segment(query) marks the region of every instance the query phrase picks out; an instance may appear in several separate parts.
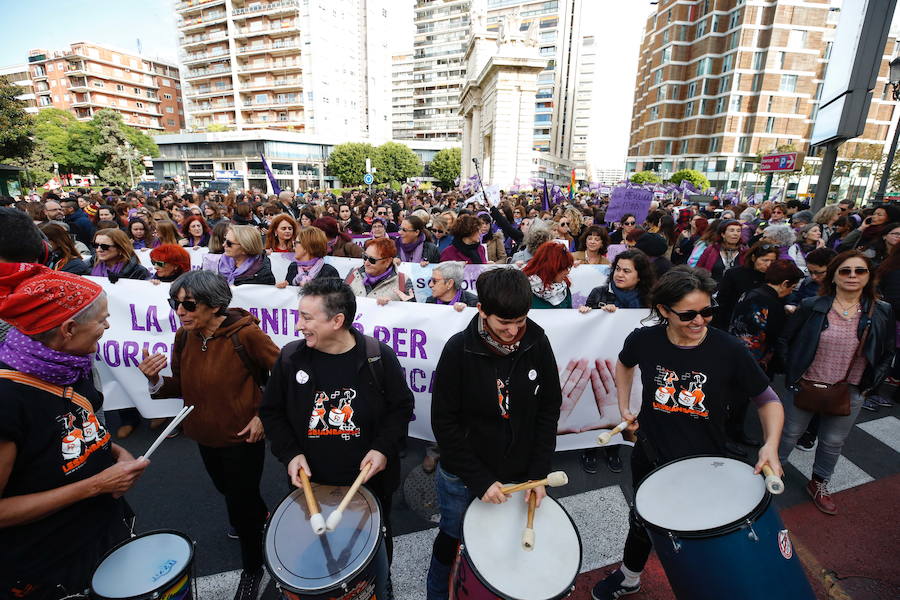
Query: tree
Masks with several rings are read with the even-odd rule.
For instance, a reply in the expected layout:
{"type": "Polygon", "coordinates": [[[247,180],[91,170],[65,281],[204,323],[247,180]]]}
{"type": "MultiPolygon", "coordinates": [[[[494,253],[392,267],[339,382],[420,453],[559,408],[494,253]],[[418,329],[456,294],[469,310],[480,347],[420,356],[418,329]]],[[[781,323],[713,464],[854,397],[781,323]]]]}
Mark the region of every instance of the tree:
{"type": "Polygon", "coordinates": [[[681,184],[685,179],[689,182],[696,188],[701,191],[704,191],[710,187],[710,182],[701,172],[691,169],[683,169],[676,172],[670,177],[669,182],[676,185],[681,184]]]}
{"type": "Polygon", "coordinates": [[[452,187],[455,181],[461,175],[461,148],[457,147],[443,149],[436,153],[430,164],[430,175],[439,181],[445,189],[452,187]]]}
{"type": "Polygon", "coordinates": [[[375,179],[377,183],[404,182],[409,178],[421,176],[423,171],[423,164],[419,157],[405,144],[394,142],[386,142],[377,148],[372,163],[376,168],[375,179]]]}
{"type": "Polygon", "coordinates": [[[343,186],[362,185],[365,173],[365,162],[366,158],[374,159],[377,152],[375,147],[367,143],[344,143],[334,147],[328,158],[328,173],[340,179],[343,186]]]}
{"type": "Polygon", "coordinates": [[[10,83],[5,77],[0,77],[0,160],[18,159],[26,159],[34,149],[33,132],[34,125],[32,117],[25,110],[27,104],[16,97],[26,92],[22,87],[10,83]]]}
{"type": "Polygon", "coordinates": [[[656,172],[650,171],[642,171],[634,174],[630,179],[632,183],[641,185],[643,184],[662,183],[662,179],[656,172]]]}
{"type": "Polygon", "coordinates": [[[69,112],[54,108],[48,108],[39,112],[35,117],[35,137],[45,145],[53,162],[58,162],[60,173],[88,173],[94,171],[95,163],[91,150],[98,141],[90,124],[80,122],[69,112]]]}
{"type": "Polygon", "coordinates": [[[45,142],[39,139],[35,139],[30,152],[28,156],[9,159],[10,164],[24,168],[26,172],[26,179],[38,186],[41,186],[54,176],[53,169],[53,159],[50,150],[45,142]]]}
{"type": "Polygon", "coordinates": [[[140,174],[143,170],[138,159],[139,155],[133,148],[129,151],[126,147],[128,140],[123,120],[120,114],[109,109],[103,109],[94,115],[92,123],[96,130],[100,143],[93,147],[92,153],[99,168],[97,173],[102,181],[108,184],[123,187],[129,187],[130,183],[129,160],[132,164],[131,174],[140,174]]]}

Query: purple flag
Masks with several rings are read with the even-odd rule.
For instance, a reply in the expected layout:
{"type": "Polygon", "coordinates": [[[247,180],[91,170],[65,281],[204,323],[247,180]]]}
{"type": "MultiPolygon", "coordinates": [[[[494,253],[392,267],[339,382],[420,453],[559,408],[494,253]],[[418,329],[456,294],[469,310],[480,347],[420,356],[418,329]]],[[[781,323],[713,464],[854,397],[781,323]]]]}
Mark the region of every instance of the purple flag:
{"type": "Polygon", "coordinates": [[[544,179],[543,182],[542,207],[542,211],[549,211],[550,207],[549,200],[549,194],[546,179],[544,179]]]}
{"type": "Polygon", "coordinates": [[[264,154],[260,154],[263,166],[275,194],[280,194],[282,190],[281,189],[270,168],[263,155],[264,154]]]}

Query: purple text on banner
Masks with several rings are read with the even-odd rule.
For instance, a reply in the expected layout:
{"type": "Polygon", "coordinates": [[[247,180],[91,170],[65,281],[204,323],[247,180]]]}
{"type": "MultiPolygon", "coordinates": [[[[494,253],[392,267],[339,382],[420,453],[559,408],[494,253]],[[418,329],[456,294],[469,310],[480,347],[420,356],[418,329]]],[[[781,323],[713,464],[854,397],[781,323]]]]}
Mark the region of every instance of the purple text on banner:
{"type": "Polygon", "coordinates": [[[605,218],[606,222],[611,223],[620,222],[622,218],[625,214],[633,214],[639,224],[645,221],[653,198],[653,192],[645,189],[624,187],[616,187],[613,190],[605,218]]]}

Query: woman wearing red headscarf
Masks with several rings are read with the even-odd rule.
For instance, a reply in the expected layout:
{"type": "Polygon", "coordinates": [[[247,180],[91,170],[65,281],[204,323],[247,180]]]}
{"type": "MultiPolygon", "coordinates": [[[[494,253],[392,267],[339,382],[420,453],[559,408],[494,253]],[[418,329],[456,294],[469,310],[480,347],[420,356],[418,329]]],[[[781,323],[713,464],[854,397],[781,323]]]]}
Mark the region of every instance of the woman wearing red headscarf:
{"type": "Polygon", "coordinates": [[[0,549],[0,597],[51,600],[86,590],[93,567],[110,548],[130,535],[129,511],[120,497],[131,488],[149,462],[134,457],[112,441],[112,437],[97,415],[102,403],[91,376],[92,362],[99,340],[108,325],[107,299],[100,286],[88,279],[35,264],[5,263],[0,264],[0,318],[13,326],[0,348],[0,549]]]}

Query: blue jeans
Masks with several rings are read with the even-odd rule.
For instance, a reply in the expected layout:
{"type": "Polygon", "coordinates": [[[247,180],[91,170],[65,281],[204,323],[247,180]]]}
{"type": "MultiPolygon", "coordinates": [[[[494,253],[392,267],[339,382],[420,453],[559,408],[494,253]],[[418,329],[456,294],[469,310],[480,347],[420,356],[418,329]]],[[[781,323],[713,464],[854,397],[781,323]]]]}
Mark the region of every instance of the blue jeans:
{"type": "MultiPolygon", "coordinates": [[[[819,415],[818,444],[812,474],[826,481],[831,477],[845,441],[857,419],[863,400],[858,387],[851,385],[851,408],[849,416],[833,416],[819,415]]],[[[794,404],[794,392],[788,389],[783,400],[785,415],[785,422],[779,448],[779,458],[782,463],[786,461],[800,436],[805,432],[808,425],[815,414],[798,408],[794,404]]]]}
{"type": "Polygon", "coordinates": [[[438,466],[435,475],[436,488],[440,511],[439,535],[436,541],[427,577],[427,600],[446,600],[449,595],[449,581],[452,565],[452,559],[448,561],[445,555],[441,561],[436,555],[439,545],[448,543],[447,537],[457,542],[461,537],[464,513],[475,496],[468,490],[460,478],[445,471],[442,467],[438,466]]]}
{"type": "Polygon", "coordinates": [[[386,600],[392,600],[393,594],[391,579],[390,568],[385,542],[383,540],[380,545],[374,560],[376,573],[375,586],[375,597],[379,600],[383,598],[386,600]]]}

